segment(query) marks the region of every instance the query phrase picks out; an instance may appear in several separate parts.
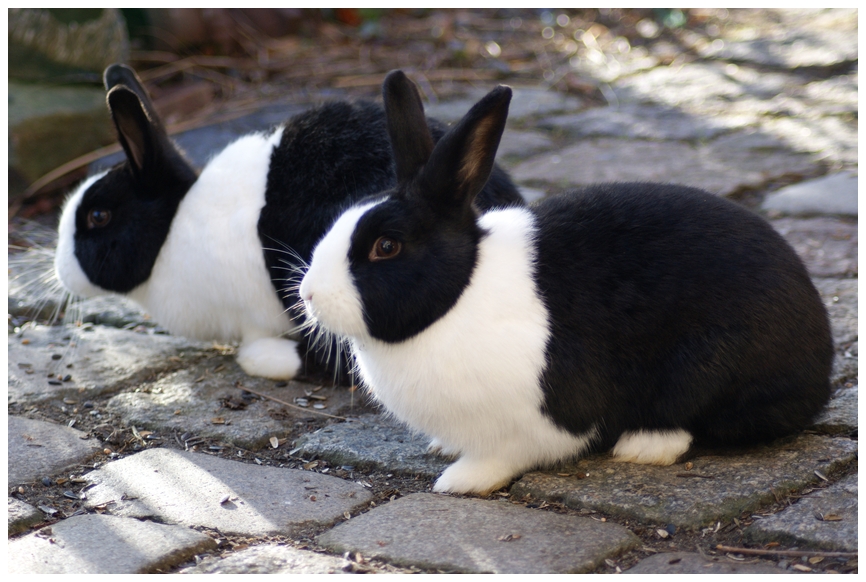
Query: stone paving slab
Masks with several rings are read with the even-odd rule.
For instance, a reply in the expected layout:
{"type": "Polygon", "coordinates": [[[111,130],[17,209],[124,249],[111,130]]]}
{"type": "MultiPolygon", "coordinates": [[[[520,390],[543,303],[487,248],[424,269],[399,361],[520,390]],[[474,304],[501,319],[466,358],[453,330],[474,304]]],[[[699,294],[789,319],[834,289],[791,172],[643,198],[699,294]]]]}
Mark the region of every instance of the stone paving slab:
{"type": "Polygon", "coordinates": [[[553,473],[530,472],[512,486],[511,493],[517,497],[530,495],[536,499],[562,503],[571,508],[586,508],[625,518],[634,518],[646,523],[669,524],[695,529],[701,526],[736,517],[818,481],[815,470],[827,475],[853,462],[857,455],[857,442],[843,438],[833,438],[804,434],[768,445],[726,454],[708,454],[691,459],[692,470],[682,462],[666,467],[620,463],[601,455],[580,460],[553,473]]]}
{"type": "Polygon", "coordinates": [[[225,558],[215,558],[207,557],[195,566],[182,569],[178,574],[335,574],[348,573],[342,569],[347,562],[341,558],[306,550],[300,550],[291,546],[268,544],[264,544],[235,552],[225,558]]]}
{"type": "Polygon", "coordinates": [[[23,537],[8,542],[8,574],[121,574],[148,573],[172,567],[199,553],[212,549],[216,545],[213,539],[192,529],[106,515],[85,515],[71,517],[23,537]]]}
{"type": "Polygon", "coordinates": [[[503,501],[457,498],[433,494],[417,493],[396,500],[343,523],[320,536],[317,541],[324,547],[339,554],[345,551],[359,552],[366,558],[380,558],[399,565],[459,572],[528,573],[562,573],[591,571],[605,561],[640,545],[638,538],[624,527],[583,517],[568,516],[530,509],[503,501]]]}
{"type": "Polygon", "coordinates": [[[564,148],[554,153],[546,153],[529,158],[515,166],[511,173],[516,181],[528,183],[545,183],[563,187],[576,187],[600,182],[621,181],[644,181],[667,182],[699,187],[719,195],[726,196],[742,190],[759,188],[769,182],[786,176],[808,174],[815,171],[815,166],[808,156],[790,151],[776,139],[762,134],[737,132],[706,143],[694,144],[672,141],[625,140],[610,138],[590,138],[564,148]]]}
{"type": "Polygon", "coordinates": [[[8,535],[13,535],[27,530],[32,526],[41,522],[44,520],[42,512],[36,508],[15,498],[8,497],[8,535]]]}
{"type": "Polygon", "coordinates": [[[226,534],[260,535],[273,534],[290,534],[307,525],[327,525],[368,502],[372,495],[361,485],[314,472],[257,465],[228,460],[205,454],[163,449],[150,449],[104,465],[84,478],[96,485],[87,490],[86,507],[92,508],[113,502],[109,507],[111,514],[126,517],[159,519],[159,522],[212,528],[226,534]]]}
{"type": "Polygon", "coordinates": [[[103,447],[95,439],[83,440],[87,435],[75,429],[43,421],[13,416],[8,418],[8,441],[7,458],[8,466],[7,481],[10,486],[19,485],[55,475],[69,466],[85,462],[103,447]]]}
{"type": "Polygon", "coordinates": [[[537,125],[542,128],[567,132],[573,137],[609,137],[635,139],[696,141],[711,139],[735,129],[747,126],[754,121],[749,118],[730,116],[696,117],[676,108],[656,105],[636,103],[625,103],[618,106],[593,108],[579,113],[555,116],[542,119],[537,125]]]}
{"type": "Polygon", "coordinates": [[[805,219],[789,218],[770,219],[770,223],[791,245],[803,261],[812,277],[840,277],[845,278],[856,277],[858,273],[858,229],[856,223],[831,217],[818,217],[805,219]]]}
{"type": "Polygon", "coordinates": [[[856,17],[852,17],[852,12],[856,15],[856,9],[786,9],[776,11],[779,20],[772,25],[762,25],[760,33],[748,24],[726,30],[725,41],[708,45],[698,52],[702,57],[738,61],[745,61],[764,66],[784,68],[813,67],[829,67],[845,62],[857,61],[857,32],[856,17]]]}
{"type": "Polygon", "coordinates": [[[34,403],[63,398],[91,398],[143,380],[152,374],[179,366],[185,358],[195,358],[208,349],[208,345],[166,335],[142,333],[99,326],[70,327],[66,326],[50,327],[38,325],[8,336],[8,394],[9,402],[34,403]]]}
{"type": "Polygon", "coordinates": [[[247,376],[231,356],[211,355],[188,367],[141,386],[140,390],[116,395],[107,403],[107,410],[120,416],[127,425],[143,427],[163,433],[174,431],[207,438],[218,438],[224,442],[245,448],[265,447],[271,436],[282,438],[296,420],[323,418],[322,414],[337,415],[365,409],[361,394],[354,394],[344,387],[324,387],[297,382],[276,382],[267,379],[247,376]],[[273,401],[255,397],[243,392],[244,387],[294,405],[298,402],[305,404],[307,408],[292,408],[273,401]]]}
{"type": "Polygon", "coordinates": [[[360,470],[384,470],[407,475],[419,475],[430,479],[437,476],[452,462],[426,451],[431,439],[412,432],[403,425],[384,414],[376,415],[363,415],[352,422],[330,425],[298,440],[296,446],[303,457],[316,455],[334,465],[351,465],[360,470]]]}
{"type": "Polygon", "coordinates": [[[622,573],[629,574],[777,574],[789,573],[782,569],[764,562],[758,562],[754,559],[750,562],[738,562],[726,557],[712,556],[704,556],[699,554],[683,552],[673,552],[671,553],[660,553],[644,559],[634,566],[622,573]]]}
{"type": "MultiPolygon", "coordinates": [[[[566,111],[570,112],[583,108],[583,103],[579,98],[556,91],[533,87],[526,87],[512,86],[512,97],[509,107],[509,123],[512,124],[523,118],[541,115],[548,115],[559,112],[566,111]]],[[[487,87],[471,91],[465,98],[436,103],[425,104],[425,114],[446,123],[450,123],[460,120],[475,103],[490,91],[493,87],[487,87]]]]}
{"type": "Polygon", "coordinates": [[[816,420],[814,428],[828,434],[845,434],[856,435],[858,431],[858,385],[851,388],[842,388],[836,393],[820,416],[816,420]]]}
{"type": "Polygon", "coordinates": [[[813,279],[814,284],[821,295],[828,312],[834,341],[837,345],[845,345],[857,340],[858,336],[858,279],[813,279]]]}
{"type": "Polygon", "coordinates": [[[744,530],[744,537],[749,543],[764,544],[775,541],[789,545],[803,546],[828,550],[856,552],[858,547],[858,474],[854,473],[836,483],[807,495],[789,507],[765,519],[758,520],[744,530]]]}
{"type": "Polygon", "coordinates": [[[791,215],[798,215],[831,214],[858,217],[858,176],[847,172],[833,174],[787,186],[775,192],[768,194],[761,205],[761,210],[791,215]]]}

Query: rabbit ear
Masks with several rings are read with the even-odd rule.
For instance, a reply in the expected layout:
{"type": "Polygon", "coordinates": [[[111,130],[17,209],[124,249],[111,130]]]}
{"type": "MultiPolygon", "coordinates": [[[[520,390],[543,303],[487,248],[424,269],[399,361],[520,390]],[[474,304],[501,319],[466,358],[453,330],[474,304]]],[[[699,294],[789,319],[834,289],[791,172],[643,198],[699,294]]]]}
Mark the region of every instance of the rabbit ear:
{"type": "Polygon", "coordinates": [[[422,100],[415,84],[399,69],[388,74],[383,84],[383,94],[387,126],[394,158],[398,183],[405,183],[412,179],[428,160],[434,148],[434,142],[425,117],[422,100]]]}
{"type": "Polygon", "coordinates": [[[108,106],[113,120],[117,129],[119,140],[127,156],[136,178],[140,179],[145,176],[145,171],[153,165],[160,140],[165,131],[159,122],[154,123],[148,115],[144,106],[135,92],[123,85],[118,85],[110,90],[107,97],[108,106]]]}
{"type": "Polygon", "coordinates": [[[113,64],[106,68],[103,77],[106,92],[119,85],[123,85],[137,95],[141,103],[149,118],[154,122],[161,123],[148,93],[141,81],[133,69],[125,65],[119,64],[113,64]]]}
{"type": "Polygon", "coordinates": [[[505,127],[512,91],[508,86],[499,86],[474,105],[466,115],[438,141],[427,163],[418,178],[418,194],[436,207],[444,209],[465,209],[470,207],[476,196],[486,184],[492,170],[496,153],[505,127]]]}

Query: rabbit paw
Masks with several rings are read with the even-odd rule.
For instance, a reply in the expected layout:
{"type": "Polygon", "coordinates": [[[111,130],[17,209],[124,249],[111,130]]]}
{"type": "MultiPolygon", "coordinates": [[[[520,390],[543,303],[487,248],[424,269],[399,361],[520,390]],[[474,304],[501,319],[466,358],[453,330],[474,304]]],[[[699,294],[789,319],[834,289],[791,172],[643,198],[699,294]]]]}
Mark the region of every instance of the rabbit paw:
{"type": "Polygon", "coordinates": [[[271,337],[258,339],[241,345],[237,354],[237,362],[248,375],[280,380],[286,380],[294,378],[301,368],[302,362],[297,350],[297,342],[283,338],[271,337]]]}
{"type": "Polygon", "coordinates": [[[459,456],[460,452],[459,450],[450,448],[445,445],[438,439],[434,437],[427,448],[427,453],[450,459],[455,459],[459,456]]]}
{"type": "Polygon", "coordinates": [[[464,456],[446,469],[436,481],[433,487],[433,492],[470,493],[484,495],[509,483],[513,476],[518,472],[513,466],[498,459],[488,459],[469,458],[464,456]]]}
{"type": "Polygon", "coordinates": [[[644,464],[660,465],[664,466],[673,464],[683,454],[689,449],[693,436],[688,432],[677,428],[677,430],[645,431],[626,432],[622,434],[612,451],[615,460],[644,464]]]}

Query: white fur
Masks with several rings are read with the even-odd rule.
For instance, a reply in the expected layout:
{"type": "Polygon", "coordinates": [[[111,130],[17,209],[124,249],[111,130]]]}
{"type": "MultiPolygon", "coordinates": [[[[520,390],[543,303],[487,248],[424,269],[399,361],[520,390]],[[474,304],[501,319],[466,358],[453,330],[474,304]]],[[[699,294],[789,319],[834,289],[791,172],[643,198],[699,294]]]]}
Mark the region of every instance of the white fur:
{"type": "Polygon", "coordinates": [[[366,327],[363,317],[361,303],[349,273],[348,253],[350,238],[359,219],[371,208],[382,201],[378,201],[352,208],[339,217],[328,233],[315,248],[310,266],[302,281],[299,292],[309,315],[321,325],[333,333],[341,336],[350,337],[365,333],[366,327]]]}
{"type": "Polygon", "coordinates": [[[87,179],[68,197],[64,205],[58,228],[58,240],[55,252],[55,270],[60,280],[69,291],[75,295],[82,297],[91,297],[105,294],[106,291],[97,286],[92,284],[82,269],[75,255],[74,239],[76,212],[87,189],[108,172],[103,172],[87,179]]]}
{"type": "MultiPolygon", "coordinates": [[[[272,151],[281,138],[282,128],[270,134],[254,134],[242,137],[228,146],[211,160],[181,202],[148,280],[127,295],[140,304],[163,326],[173,333],[195,339],[242,342],[238,361],[247,373],[268,377],[292,378],[301,366],[294,342],[276,337],[292,331],[293,326],[270,280],[257,228],[260,212],[265,203],[266,180],[272,151]],[[280,362],[266,363],[270,357],[285,359],[280,362]],[[273,341],[261,343],[266,338],[273,341]]],[[[58,257],[64,264],[77,262],[58,257]]],[[[61,240],[62,234],[66,211],[61,222],[61,240]]]]}
{"type": "Polygon", "coordinates": [[[297,345],[295,341],[274,337],[267,337],[247,342],[240,346],[237,355],[237,360],[239,364],[248,374],[276,379],[292,379],[303,364],[297,350],[297,345]]]}
{"type": "MultiPolygon", "coordinates": [[[[404,343],[390,344],[371,338],[364,327],[359,333],[352,324],[352,345],[364,382],[378,400],[401,421],[434,438],[433,446],[462,456],[442,474],[433,489],[439,491],[483,493],[504,485],[514,476],[530,468],[573,456],[585,450],[595,431],[577,437],[556,426],[540,409],[544,397],[539,382],[545,363],[545,348],[550,332],[547,312],[538,296],[532,274],[534,269],[533,217],[526,209],[509,209],[490,212],[480,219],[481,226],[490,232],[480,243],[478,263],[469,284],[453,308],[428,328],[404,343]]],[[[335,247],[324,256],[315,251],[310,273],[316,271],[316,281],[304,281],[312,298],[307,304],[322,323],[335,319],[327,312],[332,300],[327,293],[341,294],[339,317],[363,321],[359,307],[354,314],[344,311],[362,303],[348,273],[346,262],[332,261],[331,256],[348,256],[349,234],[363,213],[352,211],[343,217],[320,244],[335,247]],[[337,292],[313,284],[320,280],[333,280],[342,286],[337,292]]]]}
{"type": "Polygon", "coordinates": [[[691,434],[684,430],[679,429],[666,431],[647,431],[643,430],[623,433],[611,452],[616,460],[642,464],[665,465],[670,465],[676,462],[677,458],[688,450],[693,438],[691,434]]]}

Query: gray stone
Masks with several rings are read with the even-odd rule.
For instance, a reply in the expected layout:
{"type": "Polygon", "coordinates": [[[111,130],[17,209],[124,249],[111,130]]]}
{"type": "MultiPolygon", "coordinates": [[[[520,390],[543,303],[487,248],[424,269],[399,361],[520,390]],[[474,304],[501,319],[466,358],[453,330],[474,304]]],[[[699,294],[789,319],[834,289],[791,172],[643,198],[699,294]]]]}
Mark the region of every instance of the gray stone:
{"type": "Polygon", "coordinates": [[[138,384],[152,374],[188,364],[207,350],[208,345],[165,335],[141,333],[97,326],[69,327],[49,327],[36,325],[9,336],[8,345],[9,368],[8,373],[8,402],[33,403],[62,398],[86,399],[138,384]],[[72,377],[67,381],[62,381],[67,375],[72,377]]]}
{"type": "Polygon", "coordinates": [[[812,279],[823,300],[828,312],[834,343],[839,347],[845,347],[858,339],[858,279],[842,279],[824,278],[812,279]]]}
{"type": "Polygon", "coordinates": [[[317,455],[333,465],[351,465],[360,470],[382,470],[411,475],[419,475],[429,478],[436,477],[450,462],[426,451],[431,439],[412,432],[403,425],[384,415],[365,415],[352,422],[330,425],[298,440],[296,445],[300,450],[300,454],[307,456],[317,455]]]}
{"type": "Polygon", "coordinates": [[[341,558],[283,545],[264,544],[239,551],[223,558],[215,558],[207,557],[194,567],[185,568],[177,573],[184,574],[323,574],[346,573],[342,568],[347,562],[341,558]]]}
{"type": "Polygon", "coordinates": [[[318,542],[333,552],[358,551],[366,558],[378,558],[399,565],[456,572],[529,573],[562,573],[591,571],[608,559],[640,545],[638,538],[622,526],[581,517],[561,515],[517,506],[505,501],[456,498],[433,494],[417,493],[398,499],[342,524],[320,536],[318,542]]]}
{"type": "Polygon", "coordinates": [[[794,438],[782,439],[772,444],[739,451],[708,453],[690,460],[693,466],[690,471],[681,463],[663,467],[616,462],[604,456],[587,458],[551,473],[534,472],[526,475],[511,488],[513,496],[531,495],[535,499],[559,502],[574,508],[587,508],[625,518],[633,518],[645,522],[694,528],[739,516],[742,512],[751,511],[789,493],[817,482],[816,470],[828,474],[853,462],[857,454],[857,442],[848,439],[804,434],[794,438]]]}
{"type": "Polygon", "coordinates": [[[152,321],[150,316],[136,303],[124,297],[106,295],[85,299],[71,303],[67,308],[69,315],[68,320],[79,322],[118,328],[132,328],[138,326],[156,327],[156,323],[152,321]]]}
{"type": "Polygon", "coordinates": [[[635,102],[652,103],[682,109],[690,113],[705,111],[712,106],[718,108],[723,102],[728,104],[727,112],[731,112],[731,105],[742,101],[748,94],[748,88],[726,73],[726,68],[723,64],[694,62],[677,66],[657,67],[647,71],[619,79],[612,86],[619,103],[635,102]]]}
{"type": "Polygon", "coordinates": [[[628,574],[745,574],[784,574],[785,570],[756,559],[746,562],[735,561],[726,557],[712,556],[683,552],[672,552],[670,553],[660,553],[644,559],[634,566],[623,573],[628,574]]]}
{"type": "Polygon", "coordinates": [[[788,218],[770,219],[772,226],[786,238],[804,262],[811,276],[816,277],[856,277],[858,273],[858,232],[856,223],[828,217],[817,217],[804,219],[788,218]]]}
{"type": "Polygon", "coordinates": [[[520,158],[545,150],[551,149],[554,145],[552,140],[544,134],[536,131],[524,131],[511,128],[507,128],[502,137],[497,153],[498,158],[507,158],[511,157],[520,158]]]}
{"type": "Polygon", "coordinates": [[[627,103],[616,107],[595,108],[580,113],[550,117],[541,120],[538,126],[548,129],[564,131],[579,137],[608,137],[638,139],[696,141],[710,139],[747,124],[733,117],[700,117],[688,114],[676,108],[634,103],[627,103]]]}
{"type": "Polygon", "coordinates": [[[296,420],[320,418],[365,410],[362,399],[343,387],[324,387],[292,381],[278,388],[273,380],[247,376],[232,357],[213,354],[183,369],[163,376],[154,382],[143,385],[133,392],[126,392],[112,397],[107,404],[107,410],[121,417],[125,424],[166,432],[174,431],[191,433],[198,437],[216,438],[243,448],[258,448],[266,445],[271,436],[283,437],[296,420]],[[290,406],[260,398],[243,398],[245,388],[279,399],[290,406]],[[307,407],[303,408],[293,403],[300,398],[307,399],[307,407]]]}
{"type": "Polygon", "coordinates": [[[43,514],[34,507],[15,498],[8,497],[8,535],[12,536],[28,529],[32,526],[43,521],[43,514]]]}
{"type": "Polygon", "coordinates": [[[808,215],[823,214],[852,216],[857,217],[858,176],[848,173],[837,173],[785,187],[768,195],[764,200],[761,207],[765,211],[791,215],[808,215]]]}
{"type": "Polygon", "coordinates": [[[43,421],[14,416],[9,416],[8,421],[8,485],[16,485],[31,482],[41,478],[55,475],[69,466],[84,462],[102,448],[95,439],[85,441],[86,434],[75,429],[43,421]]]}
{"type": "Polygon", "coordinates": [[[826,67],[857,60],[857,9],[822,9],[796,10],[777,10],[777,23],[764,22],[759,32],[749,25],[726,30],[725,35],[726,40],[708,45],[698,52],[703,57],[749,62],[764,66],[786,68],[809,67],[826,67]]]}
{"type": "Polygon", "coordinates": [[[824,433],[831,434],[856,434],[858,430],[858,386],[851,388],[841,388],[830,401],[822,414],[816,419],[814,428],[824,433]]]}
{"type": "Polygon", "coordinates": [[[855,473],[838,482],[805,496],[789,507],[765,519],[757,520],[744,530],[744,538],[750,543],[763,544],[775,541],[782,543],[828,550],[856,552],[858,547],[858,477],[855,473]]]}
{"type": "Polygon", "coordinates": [[[675,183],[699,187],[723,196],[746,190],[757,189],[771,181],[790,175],[808,174],[814,170],[814,165],[806,155],[792,153],[776,140],[762,135],[737,132],[704,144],[690,144],[679,142],[661,142],[604,138],[590,138],[553,153],[541,154],[519,164],[510,172],[515,180],[526,183],[545,183],[563,187],[580,186],[599,182],[620,181],[650,181],[675,183]]]}
{"type": "Polygon", "coordinates": [[[769,118],[761,121],[759,126],[762,131],[779,139],[794,151],[811,152],[816,161],[832,167],[838,166],[844,169],[856,170],[858,162],[858,129],[857,122],[833,116],[824,116],[819,118],[791,117],[769,118]]]}
{"type": "Polygon", "coordinates": [[[8,553],[15,558],[8,561],[8,574],[118,574],[151,573],[171,568],[198,553],[210,550],[216,545],[212,537],[188,528],[95,514],[71,517],[23,537],[8,542],[8,553]]]}
{"type": "Polygon", "coordinates": [[[162,449],[151,449],[104,465],[85,477],[96,486],[87,490],[86,506],[90,508],[113,502],[108,508],[112,514],[125,517],[157,519],[161,522],[216,529],[225,534],[258,535],[282,534],[289,535],[309,525],[327,526],[351,511],[367,503],[372,495],[361,485],[310,471],[287,469],[232,461],[205,454],[162,449]]]}
{"type": "MultiPolygon", "coordinates": [[[[516,121],[526,117],[550,114],[563,111],[575,111],[582,107],[581,100],[573,96],[569,96],[560,92],[530,87],[512,87],[513,93],[509,108],[509,120],[516,121]]],[[[426,104],[425,111],[427,115],[447,123],[455,122],[462,118],[476,102],[494,88],[492,84],[489,88],[475,90],[470,92],[466,98],[432,104],[426,104]]]]}

